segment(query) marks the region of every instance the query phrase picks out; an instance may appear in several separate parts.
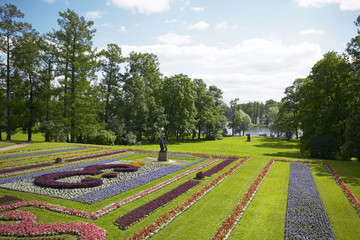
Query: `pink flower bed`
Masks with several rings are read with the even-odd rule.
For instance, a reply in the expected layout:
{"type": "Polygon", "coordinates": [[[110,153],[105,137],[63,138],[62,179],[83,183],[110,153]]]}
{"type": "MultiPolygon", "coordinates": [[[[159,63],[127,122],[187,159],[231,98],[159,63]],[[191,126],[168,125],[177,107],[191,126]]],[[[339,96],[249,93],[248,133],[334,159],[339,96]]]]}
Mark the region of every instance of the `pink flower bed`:
{"type": "Polygon", "coordinates": [[[222,181],[238,169],[247,161],[251,158],[246,157],[233,167],[226,172],[222,174],[200,190],[189,198],[184,202],[176,206],[166,213],[163,214],[159,217],[151,224],[145,227],[139,231],[133,234],[133,236],[126,238],[127,240],[136,239],[146,239],[150,237],[163,228],[168,224],[198,201],[214,188],[222,181]]]}
{"type": "Polygon", "coordinates": [[[101,240],[106,238],[106,234],[104,229],[98,227],[92,223],[82,223],[84,222],[77,223],[73,222],[67,223],[36,223],[36,216],[32,213],[21,211],[12,211],[2,215],[0,218],[4,220],[21,220],[21,222],[16,222],[0,224],[0,235],[5,236],[27,237],[31,236],[32,237],[36,236],[51,235],[63,233],[75,234],[79,236],[82,240],[101,240]]]}
{"type": "Polygon", "coordinates": [[[221,226],[214,235],[212,239],[227,239],[233,229],[236,225],[239,220],[240,220],[241,216],[246,209],[250,201],[251,201],[257,190],[260,186],[263,180],[267,174],[274,161],[275,160],[270,160],[258,177],[255,180],[238,204],[236,206],[233,211],[231,215],[227,217],[227,219],[223,222],[221,226]]]}

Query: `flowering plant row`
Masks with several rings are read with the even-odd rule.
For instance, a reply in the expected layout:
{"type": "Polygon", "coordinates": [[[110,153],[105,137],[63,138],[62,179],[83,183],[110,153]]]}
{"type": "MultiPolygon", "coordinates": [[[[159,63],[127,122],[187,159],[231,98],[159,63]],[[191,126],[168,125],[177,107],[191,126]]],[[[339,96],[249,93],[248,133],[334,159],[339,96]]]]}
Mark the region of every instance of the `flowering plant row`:
{"type": "MultiPolygon", "coordinates": [[[[56,164],[52,164],[48,166],[45,166],[38,168],[36,164],[36,168],[31,168],[9,173],[0,174],[0,177],[7,177],[22,174],[34,172],[44,170],[55,168],[63,167],[66,166],[70,166],[74,163],[71,162],[67,162],[69,163],[56,164]]],[[[99,157],[91,160],[94,161],[94,162],[108,157],[106,156],[102,156],[104,157],[99,157]]],[[[80,159],[77,163],[89,162],[89,160],[85,159],[81,160],[80,159]]],[[[119,156],[123,155],[122,153],[118,153],[111,157],[119,156]]],[[[114,161],[116,160],[111,160],[114,161]]],[[[1,185],[1,180],[0,183],[1,185]]]]}
{"type": "Polygon", "coordinates": [[[342,190],[352,205],[358,213],[359,215],[360,213],[360,203],[349,187],[346,184],[343,180],[332,167],[329,163],[325,163],[325,165],[328,169],[334,178],[335,180],[342,190]]]}
{"type": "Polygon", "coordinates": [[[193,180],[189,180],[184,183],[164,194],[141,206],[129,212],[116,220],[115,223],[118,227],[124,230],[129,226],[143,218],[147,215],[159,208],[163,206],[195,186],[201,182],[193,180]]]}
{"type": "Polygon", "coordinates": [[[290,174],[288,194],[287,207],[285,225],[285,239],[296,239],[300,238],[305,239],[335,239],[330,222],[327,216],[326,211],[323,205],[315,182],[312,175],[309,165],[300,163],[291,163],[290,168],[290,174]]]}
{"type": "Polygon", "coordinates": [[[208,177],[211,176],[216,173],[220,171],[227,166],[236,160],[237,159],[228,159],[226,160],[225,160],[221,162],[215,166],[208,170],[204,172],[203,171],[203,175],[208,177]]]}
{"type": "Polygon", "coordinates": [[[114,151],[110,151],[103,153],[90,155],[88,156],[77,157],[65,160],[68,162],[79,161],[79,160],[95,158],[106,156],[108,156],[112,155],[127,152],[123,150],[118,150],[114,151]]]}
{"type": "Polygon", "coordinates": [[[62,152],[66,152],[79,150],[86,149],[86,147],[79,147],[77,148],[72,148],[56,150],[46,151],[38,152],[34,152],[19,154],[10,155],[0,156],[0,160],[5,159],[9,159],[22,157],[38,155],[50,154],[55,153],[62,152]]]}
{"type": "Polygon", "coordinates": [[[81,182],[70,183],[66,182],[55,181],[60,179],[73,176],[86,175],[97,175],[103,173],[101,170],[104,169],[114,169],[115,172],[135,172],[139,168],[132,165],[126,164],[106,164],[104,165],[94,165],[85,167],[82,171],[66,171],[46,174],[36,177],[34,183],[39,186],[63,189],[86,188],[98,186],[102,185],[103,181],[97,178],[85,178],[81,180],[81,182]]]}
{"type": "Polygon", "coordinates": [[[136,239],[146,239],[157,233],[159,231],[181,214],[202,198],[209,192],[213,189],[221,182],[241,167],[244,163],[250,159],[249,157],[246,157],[237,164],[224,173],[219,176],[207,185],[205,186],[196,193],[192,195],[192,196],[182,203],[176,206],[169,211],[163,214],[158,218],[151,224],[145,227],[139,231],[133,234],[133,236],[127,238],[127,240],[136,239]]]}
{"type": "Polygon", "coordinates": [[[274,160],[270,160],[268,163],[259,175],[254,181],[250,187],[236,206],[233,211],[223,222],[219,229],[216,231],[212,239],[227,239],[230,235],[232,231],[241,218],[247,207],[250,203],[259,187],[266,176],[271,167],[274,162],[274,160]]]}
{"type": "Polygon", "coordinates": [[[8,168],[0,170],[0,174],[4,174],[5,173],[19,171],[31,169],[39,167],[43,167],[52,165],[52,163],[39,163],[41,164],[36,164],[30,165],[30,164],[12,168],[8,168]]]}
{"type": "MultiPolygon", "coordinates": [[[[98,149],[90,148],[86,150],[73,151],[71,152],[65,152],[48,155],[39,155],[31,157],[24,158],[18,159],[14,159],[10,161],[8,160],[1,162],[0,161],[0,165],[5,164],[11,164],[16,163],[29,161],[29,160],[46,158],[55,157],[62,157],[66,155],[72,155],[88,153],[90,152],[99,151],[98,149]]],[[[39,161],[33,162],[31,163],[48,162],[52,162],[52,160],[43,160],[45,161],[39,161]]],[[[30,163],[26,163],[23,165],[28,164],[30,163]]],[[[72,158],[71,156],[70,158],[72,158]]],[[[18,165],[20,165],[19,163],[18,165]]]]}
{"type": "Polygon", "coordinates": [[[106,235],[105,230],[96,226],[92,223],[82,223],[84,222],[77,223],[73,222],[67,223],[36,223],[36,216],[32,213],[21,211],[12,211],[2,215],[0,219],[7,220],[21,220],[21,222],[14,222],[10,223],[0,224],[0,235],[7,236],[26,237],[31,236],[54,235],[54,234],[67,233],[79,235],[80,239],[89,240],[98,240],[105,239],[106,235]]]}
{"type": "MultiPolygon", "coordinates": [[[[60,146],[45,148],[36,148],[38,149],[31,148],[33,149],[20,150],[6,151],[4,154],[18,153],[25,152],[42,151],[45,150],[50,150],[62,148],[69,148],[82,147],[84,146],[77,145],[73,145],[69,146],[68,145],[64,146],[60,146]]],[[[96,146],[88,146],[91,147],[91,148],[96,146]]]]}
{"type": "Polygon", "coordinates": [[[52,211],[59,212],[65,214],[73,215],[84,218],[96,219],[110,212],[115,210],[123,205],[133,201],[144,196],[161,188],[185,176],[198,170],[211,164],[217,160],[215,159],[193,169],[191,169],[157,185],[125,199],[121,201],[113,203],[112,204],[97,211],[93,213],[89,213],[85,211],[49,204],[43,202],[37,201],[24,201],[16,203],[7,204],[7,205],[0,206],[0,211],[8,211],[16,209],[23,207],[31,207],[29,206],[45,209],[52,211]]]}

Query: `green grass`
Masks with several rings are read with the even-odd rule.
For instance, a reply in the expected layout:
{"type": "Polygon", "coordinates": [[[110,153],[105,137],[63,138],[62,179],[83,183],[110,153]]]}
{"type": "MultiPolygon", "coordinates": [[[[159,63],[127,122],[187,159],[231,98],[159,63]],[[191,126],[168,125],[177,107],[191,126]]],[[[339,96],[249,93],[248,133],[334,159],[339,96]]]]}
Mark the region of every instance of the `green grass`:
{"type": "MultiPolygon", "coordinates": [[[[152,239],[210,239],[222,222],[232,211],[243,195],[270,159],[287,159],[298,160],[299,146],[298,142],[270,138],[252,137],[251,142],[247,142],[245,137],[227,137],[222,140],[212,141],[170,141],[168,148],[169,152],[190,152],[223,155],[250,156],[250,160],[189,209],[156,235],[152,239]]],[[[235,228],[230,239],[283,239],[290,163],[275,162],[239,223],[235,228]]],[[[321,165],[311,165],[312,172],[337,239],[360,239],[360,218],[338,186],[327,169],[321,165]]],[[[174,206],[181,203],[216,177],[234,165],[234,163],[213,176],[206,179],[189,191],[130,227],[125,231],[119,230],[113,223],[116,218],[146,203],[190,179],[194,178],[196,174],[191,174],[165,187],[142,198],[126,205],[92,222],[106,230],[108,235],[108,239],[121,239],[131,235],[152,222],[162,214],[168,211],[174,206]]],[[[92,212],[146,189],[188,170],[185,169],[139,187],[92,205],[28,193],[8,190],[0,188],[0,195],[14,195],[27,200],[37,200],[92,212]]],[[[331,164],[352,190],[356,196],[360,199],[360,165],[358,161],[348,162],[330,161],[331,164]]],[[[89,222],[89,220],[36,208],[27,208],[32,212],[36,213],[39,222],[62,221],[89,222]]],[[[47,148],[75,144],[65,143],[51,143],[37,142],[29,146],[16,150],[47,148]]],[[[147,144],[138,146],[111,146],[111,149],[134,148],[159,151],[159,144],[147,144]]],[[[136,156],[124,158],[125,160],[136,161],[153,155],[141,154],[136,156]]],[[[4,147],[10,143],[1,141],[0,147],[4,147]]],[[[65,235],[65,239],[75,239],[70,235],[65,235]]],[[[203,171],[218,164],[214,163],[207,167],[203,171]]],[[[179,157],[175,159],[186,160],[187,159],[179,157]]],[[[192,162],[201,158],[191,159],[192,162]]]]}
{"type": "MultiPolygon", "coordinates": [[[[17,133],[11,135],[11,140],[14,142],[26,142],[28,139],[28,135],[21,132],[17,132],[17,133]]],[[[41,134],[37,133],[32,135],[32,142],[44,142],[45,140],[44,136],[41,134]]],[[[6,138],[6,133],[4,132],[2,132],[2,139],[5,140],[6,138]]]]}

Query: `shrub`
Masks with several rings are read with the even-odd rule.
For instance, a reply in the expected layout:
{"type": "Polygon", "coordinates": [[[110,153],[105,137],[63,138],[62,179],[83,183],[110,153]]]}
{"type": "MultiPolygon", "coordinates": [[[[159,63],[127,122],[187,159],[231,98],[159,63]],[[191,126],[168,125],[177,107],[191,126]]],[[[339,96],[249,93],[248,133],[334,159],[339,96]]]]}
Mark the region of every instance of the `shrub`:
{"type": "Polygon", "coordinates": [[[62,162],[62,158],[59,157],[55,159],[55,163],[61,163],[62,162]]]}
{"type": "Polygon", "coordinates": [[[205,177],[204,173],[201,171],[199,172],[197,172],[196,175],[196,179],[204,179],[205,177]]]}

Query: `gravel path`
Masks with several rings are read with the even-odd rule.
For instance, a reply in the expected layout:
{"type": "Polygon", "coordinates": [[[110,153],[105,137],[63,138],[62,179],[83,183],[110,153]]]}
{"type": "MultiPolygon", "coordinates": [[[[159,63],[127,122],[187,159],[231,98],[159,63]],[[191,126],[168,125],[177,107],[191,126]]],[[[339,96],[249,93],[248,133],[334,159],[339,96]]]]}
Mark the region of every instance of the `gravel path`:
{"type": "Polygon", "coordinates": [[[27,146],[33,143],[20,143],[22,144],[18,144],[11,146],[0,148],[0,152],[10,150],[19,148],[27,146]]]}

